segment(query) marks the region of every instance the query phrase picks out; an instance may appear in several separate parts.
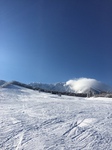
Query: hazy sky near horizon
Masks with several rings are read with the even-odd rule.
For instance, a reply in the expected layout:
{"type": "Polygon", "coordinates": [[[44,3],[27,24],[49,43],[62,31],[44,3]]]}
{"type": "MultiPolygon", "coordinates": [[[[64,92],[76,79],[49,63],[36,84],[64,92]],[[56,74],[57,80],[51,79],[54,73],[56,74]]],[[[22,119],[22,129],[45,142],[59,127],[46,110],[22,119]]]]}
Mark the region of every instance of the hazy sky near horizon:
{"type": "Polygon", "coordinates": [[[0,79],[8,80],[17,80],[23,82],[33,82],[53,83],[62,81],[66,81],[70,79],[83,77],[92,78],[108,83],[112,85],[112,1],[110,0],[59,0],[0,0],[0,79]]]}

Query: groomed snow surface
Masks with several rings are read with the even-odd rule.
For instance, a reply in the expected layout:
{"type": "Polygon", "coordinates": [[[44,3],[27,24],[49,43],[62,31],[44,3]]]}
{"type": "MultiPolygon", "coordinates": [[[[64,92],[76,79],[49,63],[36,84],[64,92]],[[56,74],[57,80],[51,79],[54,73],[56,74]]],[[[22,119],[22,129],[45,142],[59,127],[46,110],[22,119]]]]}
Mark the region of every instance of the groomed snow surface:
{"type": "Polygon", "coordinates": [[[36,91],[20,88],[13,89],[3,88],[0,91],[0,150],[112,150],[112,99],[106,98],[86,98],[63,96],[59,97],[58,95],[54,95],[45,93],[40,93],[36,91]]]}

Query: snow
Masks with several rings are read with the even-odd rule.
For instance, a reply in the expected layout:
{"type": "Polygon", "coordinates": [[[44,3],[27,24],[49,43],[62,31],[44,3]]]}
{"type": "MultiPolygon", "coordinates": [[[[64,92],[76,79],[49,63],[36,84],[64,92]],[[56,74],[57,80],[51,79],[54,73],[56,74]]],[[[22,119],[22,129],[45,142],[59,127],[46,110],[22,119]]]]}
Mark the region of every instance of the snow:
{"type": "Polygon", "coordinates": [[[65,84],[67,83],[63,83],[49,84],[37,83],[33,82],[35,83],[31,83],[28,85],[35,87],[33,88],[38,88],[50,91],[54,91],[63,92],[72,92],[74,91],[70,89],[70,87],[65,84]]]}
{"type": "Polygon", "coordinates": [[[68,92],[73,93],[81,93],[85,94],[84,93],[88,94],[92,93],[92,95],[102,93],[112,93],[112,87],[101,82],[94,79],[86,78],[80,78],[78,79],[70,80],[64,83],[62,82],[54,84],[49,84],[37,83],[33,82],[35,83],[26,84],[16,81],[7,82],[2,80],[0,80],[0,87],[5,88],[20,88],[20,86],[23,87],[31,89],[40,89],[40,91],[58,92],[67,93],[65,92],[70,93],[68,92]]]}
{"type": "Polygon", "coordinates": [[[112,150],[112,98],[87,98],[63,96],[59,97],[58,95],[54,95],[31,90],[23,88],[1,88],[0,91],[0,150],[105,150],[112,150]]]}
{"type": "Polygon", "coordinates": [[[0,80],[0,86],[6,83],[6,81],[2,80],[0,80]]]}

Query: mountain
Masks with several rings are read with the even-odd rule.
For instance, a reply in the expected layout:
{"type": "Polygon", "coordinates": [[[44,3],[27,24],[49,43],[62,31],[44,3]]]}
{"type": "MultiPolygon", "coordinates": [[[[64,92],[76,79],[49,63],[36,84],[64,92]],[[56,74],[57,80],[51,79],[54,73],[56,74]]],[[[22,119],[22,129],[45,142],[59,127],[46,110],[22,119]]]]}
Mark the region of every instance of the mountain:
{"type": "Polygon", "coordinates": [[[109,86],[101,82],[94,79],[84,78],[80,78],[78,79],[70,80],[64,83],[49,84],[35,83],[30,83],[29,85],[33,86],[35,88],[39,88],[52,91],[66,92],[81,93],[87,93],[91,91],[93,93],[111,92],[112,92],[112,87],[109,86]]]}
{"type": "Polygon", "coordinates": [[[35,88],[43,89],[48,91],[52,91],[65,92],[75,92],[67,85],[65,84],[67,83],[63,83],[49,84],[35,83],[30,83],[29,85],[35,88]]]}
{"type": "Polygon", "coordinates": [[[0,80],[0,86],[1,86],[7,82],[3,80],[0,80]]]}
{"type": "Polygon", "coordinates": [[[78,78],[80,79],[71,80],[67,81],[66,84],[67,85],[74,91],[77,93],[87,93],[91,91],[92,92],[97,93],[108,92],[112,92],[112,87],[110,87],[110,86],[103,83],[94,79],[86,78],[78,78]]]}
{"type": "Polygon", "coordinates": [[[17,81],[13,81],[9,82],[6,82],[0,86],[3,88],[14,88],[12,89],[18,88],[22,88],[20,87],[31,89],[35,89],[33,87],[27,84],[22,83],[17,81]]]}
{"type": "Polygon", "coordinates": [[[112,87],[109,86],[101,82],[94,79],[86,78],[80,78],[78,79],[70,80],[64,83],[48,84],[38,83],[34,83],[26,84],[16,81],[6,82],[2,80],[0,80],[0,86],[5,88],[5,87],[10,88],[18,88],[22,87],[35,90],[38,90],[50,92],[58,92],[65,93],[63,92],[72,93],[85,93],[87,94],[91,92],[93,94],[106,93],[104,92],[108,93],[112,92],[112,87]]]}

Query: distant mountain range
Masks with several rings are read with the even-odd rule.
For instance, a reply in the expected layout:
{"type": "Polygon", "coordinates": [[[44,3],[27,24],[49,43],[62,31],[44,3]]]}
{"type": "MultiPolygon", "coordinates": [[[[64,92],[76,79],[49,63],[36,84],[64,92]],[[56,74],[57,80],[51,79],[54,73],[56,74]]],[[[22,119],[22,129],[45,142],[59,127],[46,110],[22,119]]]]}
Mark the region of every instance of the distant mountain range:
{"type": "Polygon", "coordinates": [[[16,81],[7,82],[3,80],[0,80],[0,87],[3,88],[18,88],[22,87],[31,89],[36,90],[46,91],[51,92],[58,92],[65,93],[63,92],[72,93],[86,93],[86,94],[90,92],[95,94],[104,93],[104,92],[108,93],[112,92],[112,87],[109,86],[101,82],[94,79],[83,78],[79,78],[81,79],[70,80],[64,83],[48,84],[38,83],[34,83],[26,84],[16,81]]]}

